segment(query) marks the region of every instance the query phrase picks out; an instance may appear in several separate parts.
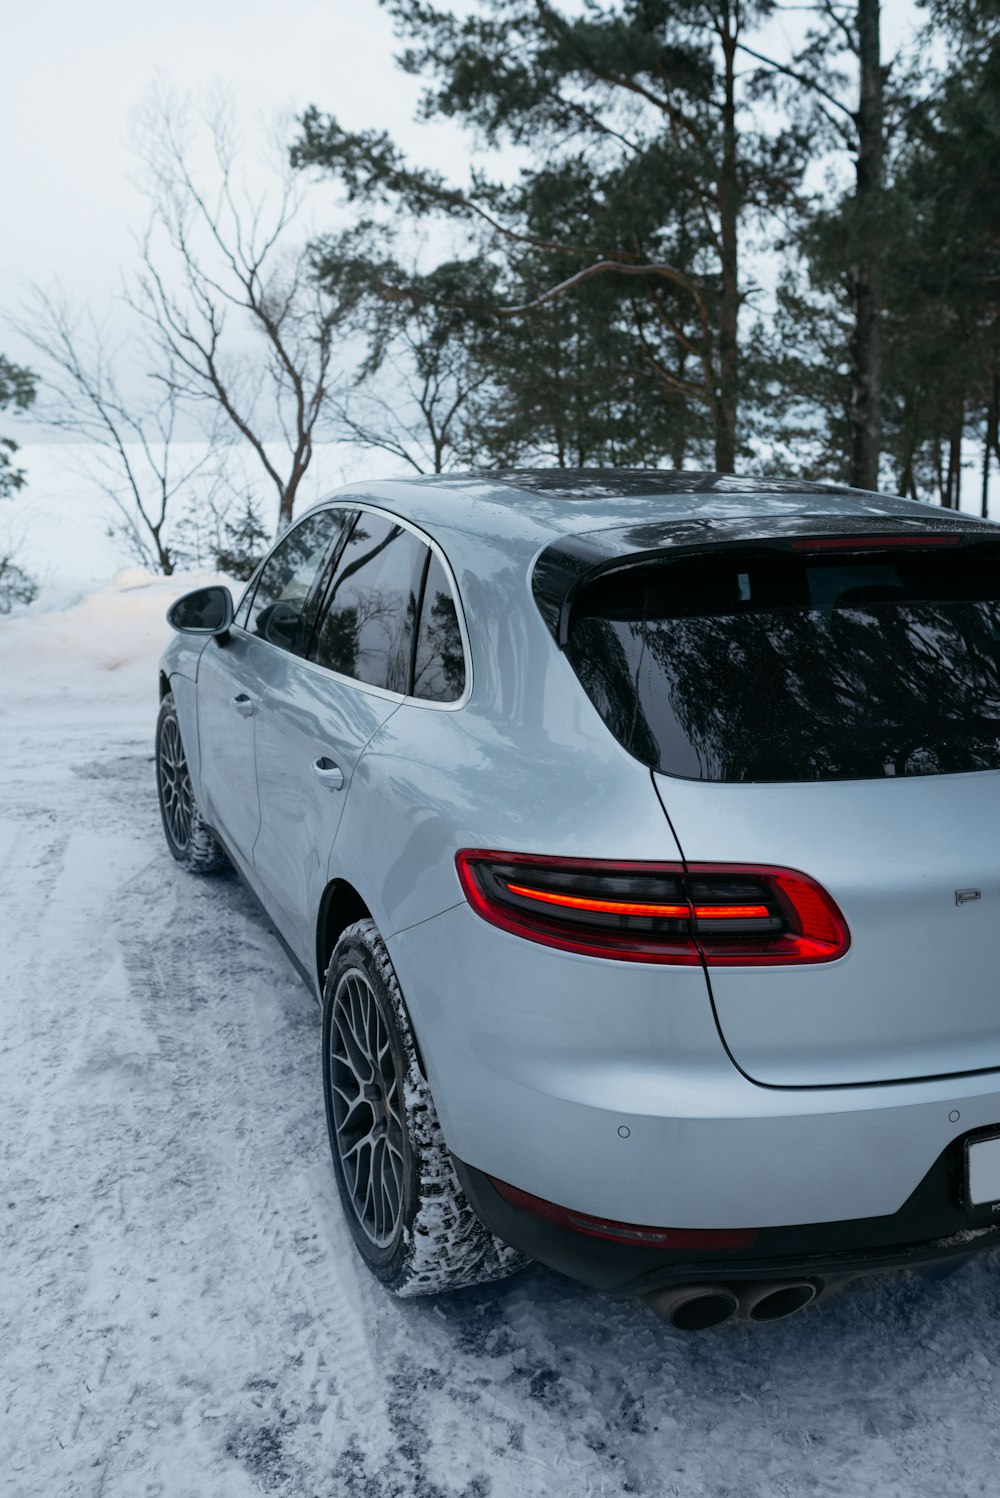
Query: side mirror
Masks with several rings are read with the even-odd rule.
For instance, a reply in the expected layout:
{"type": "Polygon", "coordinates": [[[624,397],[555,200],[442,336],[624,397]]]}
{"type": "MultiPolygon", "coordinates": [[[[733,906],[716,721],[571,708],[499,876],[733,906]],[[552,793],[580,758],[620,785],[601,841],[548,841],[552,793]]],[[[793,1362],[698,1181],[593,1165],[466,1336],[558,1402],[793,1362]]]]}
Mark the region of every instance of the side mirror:
{"type": "Polygon", "coordinates": [[[233,623],[234,613],[233,600],[228,588],[224,586],[211,586],[184,594],[172,604],[167,612],[167,622],[180,633],[202,636],[225,636],[233,623]]]}

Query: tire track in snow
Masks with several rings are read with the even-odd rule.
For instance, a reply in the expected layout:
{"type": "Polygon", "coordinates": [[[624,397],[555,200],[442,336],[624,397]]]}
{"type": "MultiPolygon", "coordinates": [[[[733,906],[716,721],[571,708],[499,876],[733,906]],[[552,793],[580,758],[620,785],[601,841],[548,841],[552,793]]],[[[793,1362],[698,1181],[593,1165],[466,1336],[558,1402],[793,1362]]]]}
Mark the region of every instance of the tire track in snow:
{"type": "MultiPolygon", "coordinates": [[[[312,1190],[332,1179],[327,1163],[299,1170],[286,1125],[274,1112],[287,1106],[284,1092],[274,1086],[275,1032],[288,1023],[281,1004],[288,997],[301,1018],[293,1034],[307,1043],[293,1061],[297,1075],[308,1051],[307,1109],[313,1120],[312,1145],[325,1147],[318,1069],[319,1012],[287,967],[271,936],[262,933],[246,897],[232,879],[183,883],[177,914],[186,923],[183,946],[167,940],[151,949],[144,943],[125,944],[126,963],[136,1000],[144,1006],[161,1055],[173,1071],[173,1087],[184,1096],[195,1095],[208,1055],[228,1079],[224,1119],[204,1114],[197,1104],[184,1110],[191,1128],[212,1145],[192,1173],[212,1181],[218,1209],[240,1224],[238,1267],[241,1284],[251,1283],[282,1346],[284,1416],[276,1426],[272,1411],[236,1410],[229,1446],[274,1479],[288,1466],[305,1429],[338,1455],[362,1432],[370,1446],[373,1434],[388,1429],[383,1381],[366,1332],[372,1288],[350,1294],[317,1229],[310,1198],[312,1190]],[[189,961],[189,952],[211,952],[217,962],[189,961]],[[275,970],[275,994],[265,980],[275,970]],[[189,892],[198,906],[189,910],[189,892]]],[[[354,1253],[344,1230],[338,1257],[354,1253]]],[[[251,1392],[259,1395],[269,1387],[265,1379],[251,1392]]]]}

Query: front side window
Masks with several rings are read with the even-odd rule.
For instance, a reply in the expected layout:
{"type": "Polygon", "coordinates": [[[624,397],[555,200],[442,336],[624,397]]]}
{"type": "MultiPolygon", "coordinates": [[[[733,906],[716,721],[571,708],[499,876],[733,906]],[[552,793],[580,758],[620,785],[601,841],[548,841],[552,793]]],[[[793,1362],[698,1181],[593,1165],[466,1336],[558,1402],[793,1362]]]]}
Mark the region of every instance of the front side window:
{"type": "Polygon", "coordinates": [[[310,656],[317,664],[367,684],[405,693],[408,689],[420,581],[428,548],[411,531],[383,516],[365,511],[360,513],[339,560],[319,617],[310,656]]]}
{"type": "Polygon", "coordinates": [[[431,553],[424,588],[420,622],[416,646],[413,689],[413,697],[438,702],[453,702],[460,699],[465,689],[466,677],[463,644],[456,605],[444,567],[436,554],[431,553]]]}
{"type": "Polygon", "coordinates": [[[915,551],[832,557],[739,553],[634,568],[595,582],[574,607],[566,656],[607,725],[629,751],[656,770],[688,778],[718,781],[821,781],[962,773],[1000,768],[1000,558],[958,551],[945,554],[915,551]]]}
{"type": "Polygon", "coordinates": [[[254,595],[245,626],[249,633],[296,654],[303,654],[307,647],[314,613],[313,601],[310,597],[322,563],[328,551],[341,534],[349,514],[339,510],[326,510],[310,515],[287,533],[265,563],[254,595]]]}

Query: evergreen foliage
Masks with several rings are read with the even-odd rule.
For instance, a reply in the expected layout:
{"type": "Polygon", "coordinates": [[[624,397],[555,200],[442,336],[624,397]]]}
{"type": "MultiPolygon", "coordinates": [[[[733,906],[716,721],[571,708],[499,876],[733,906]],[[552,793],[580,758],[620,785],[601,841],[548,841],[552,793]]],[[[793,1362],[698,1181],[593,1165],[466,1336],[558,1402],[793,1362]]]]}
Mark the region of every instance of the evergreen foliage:
{"type": "Polygon", "coordinates": [[[743,300],[742,240],[752,221],[767,218],[793,200],[806,159],[802,132],[750,114],[744,39],[772,7],[767,3],[642,0],[588,4],[581,16],[541,1],[491,0],[463,19],[415,0],[397,0],[388,7],[410,42],[402,66],[430,80],[423,113],[457,119],[491,146],[510,144],[530,150],[531,160],[513,183],[476,169],[466,190],[410,165],[387,135],[349,132],[314,108],[306,112],[292,158],[297,165],[319,167],[339,178],[354,201],[452,220],[477,236],[479,258],[498,268],[472,305],[476,313],[512,327],[507,348],[516,348],[513,389],[501,377],[513,368],[502,335],[492,347],[503,395],[511,394],[514,416],[494,433],[503,451],[539,416],[554,383],[595,413],[592,421],[569,418],[570,434],[532,429],[529,443],[556,456],[586,452],[613,462],[619,453],[669,452],[677,462],[701,456],[706,445],[717,468],[731,472],[740,447],[739,409],[744,380],[739,322],[743,300]]]}
{"type": "MultiPolygon", "coordinates": [[[[33,372],[8,360],[4,355],[0,354],[0,411],[12,406],[15,411],[25,411],[35,399],[36,381],[33,372]]],[[[13,459],[18,449],[17,443],[9,437],[0,437],[0,498],[5,498],[23,486],[25,479],[23,471],[15,466],[13,459]]]]}
{"type": "Polygon", "coordinates": [[[998,312],[999,0],[930,0],[926,30],[912,56],[882,57],[878,0],[818,0],[796,55],[767,57],[760,36],[774,6],[693,0],[587,0],[581,9],[541,0],[480,0],[460,15],[424,0],[383,0],[403,40],[400,65],[426,82],[421,114],[455,121],[478,147],[467,185],[413,165],[384,132],[352,133],[315,107],[305,113],[292,153],[295,164],[328,173],[367,216],[353,232],[350,255],[333,239],[319,248],[317,267],[330,286],[344,273],[366,280],[355,326],[369,341],[352,398],[369,409],[350,429],[423,469],[471,463],[647,464],[773,467],[875,487],[880,480],[921,498],[958,503],[964,438],[982,442],[984,503],[991,455],[997,458],[998,312]],[[436,376],[447,347],[447,437],[415,398],[407,408],[426,438],[417,459],[371,394],[388,365],[436,376]],[[403,224],[451,228],[466,248],[431,275],[407,268],[393,246],[403,224]],[[774,313],[755,300],[751,277],[763,258],[778,270],[774,313]],[[803,190],[806,166],[839,164],[821,189],[803,190]],[[513,145],[524,165],[504,177],[492,152],[513,145]]]}

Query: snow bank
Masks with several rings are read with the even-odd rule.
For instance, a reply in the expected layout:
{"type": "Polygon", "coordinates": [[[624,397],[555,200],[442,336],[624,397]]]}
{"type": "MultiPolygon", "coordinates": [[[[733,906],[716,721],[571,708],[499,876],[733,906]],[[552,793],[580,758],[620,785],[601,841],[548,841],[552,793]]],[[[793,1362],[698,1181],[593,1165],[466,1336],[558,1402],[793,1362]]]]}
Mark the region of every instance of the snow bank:
{"type": "Polygon", "coordinates": [[[0,621],[0,718],[44,712],[113,711],[120,721],[123,711],[140,719],[149,727],[157,693],[157,661],[171,634],[164,615],[175,598],[192,589],[219,582],[240,589],[226,578],[207,572],[189,572],[164,578],[135,567],[119,571],[109,584],[82,595],[72,587],[50,587],[37,602],[0,621]]]}

